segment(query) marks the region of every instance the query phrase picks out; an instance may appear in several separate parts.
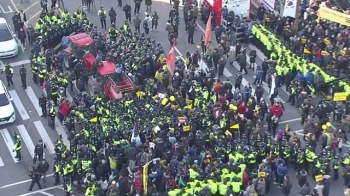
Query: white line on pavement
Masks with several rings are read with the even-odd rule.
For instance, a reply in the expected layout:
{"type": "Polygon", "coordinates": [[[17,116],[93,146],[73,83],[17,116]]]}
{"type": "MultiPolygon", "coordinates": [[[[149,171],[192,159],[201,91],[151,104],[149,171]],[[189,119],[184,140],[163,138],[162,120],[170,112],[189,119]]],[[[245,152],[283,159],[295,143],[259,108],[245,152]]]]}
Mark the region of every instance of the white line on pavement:
{"type": "MultiPolygon", "coordinates": [[[[31,179],[27,179],[27,180],[20,181],[6,185],[2,186],[0,186],[0,190],[3,189],[15,186],[26,183],[31,182],[31,179]]],[[[43,191],[50,190],[55,188],[59,188],[58,187],[63,185],[57,185],[59,186],[54,186],[46,189],[42,189],[38,191],[43,191]]],[[[51,174],[46,175],[46,177],[50,177],[54,175],[53,173],[51,174]]],[[[24,196],[28,194],[23,194],[25,195],[21,195],[19,196],[24,196]]],[[[37,193],[35,190],[34,192],[30,192],[33,193],[37,193]]]]}
{"type": "Polygon", "coordinates": [[[37,121],[33,122],[34,124],[34,125],[39,133],[41,138],[42,138],[43,142],[45,143],[48,150],[49,154],[53,154],[55,153],[54,149],[54,145],[47,133],[47,132],[44,127],[41,121],[37,121]]]}
{"type": "Polygon", "coordinates": [[[10,95],[13,99],[13,101],[19,113],[23,120],[27,120],[30,119],[30,118],[18,95],[16,91],[14,90],[10,90],[9,93],[10,95]]]}
{"type": "Polygon", "coordinates": [[[32,140],[28,133],[28,132],[24,125],[18,125],[17,128],[19,132],[20,136],[21,134],[22,139],[27,147],[28,150],[32,158],[34,159],[34,157],[35,145],[34,145],[32,140]]]}
{"type": "MultiPolygon", "coordinates": [[[[302,119],[300,118],[294,118],[296,119],[291,119],[279,122],[279,124],[283,124],[292,122],[299,121],[302,119]]],[[[267,127],[267,125],[264,125],[264,127],[267,127]]]]}
{"type": "Polygon", "coordinates": [[[29,64],[31,62],[28,58],[27,60],[23,60],[11,63],[9,63],[12,67],[21,66],[19,65],[29,64]]]}
{"type": "Polygon", "coordinates": [[[46,192],[41,191],[43,192],[41,192],[39,193],[47,196],[55,196],[52,194],[50,194],[46,192]]]}
{"type": "Polygon", "coordinates": [[[28,86],[26,90],[25,91],[27,94],[34,107],[37,112],[40,117],[42,114],[41,108],[40,108],[38,99],[33,90],[31,86],[28,86]]]}
{"type": "MultiPolygon", "coordinates": [[[[46,191],[59,188],[63,186],[62,185],[59,185],[55,186],[39,190],[35,191],[20,195],[18,196],[27,196],[34,195],[38,193],[39,193],[43,194],[44,191],[46,191]]],[[[28,182],[30,181],[32,180],[28,180],[28,182]]]]}
{"type": "Polygon", "coordinates": [[[10,153],[12,158],[16,164],[17,163],[18,163],[17,159],[15,158],[16,154],[13,150],[14,150],[13,147],[14,149],[14,144],[12,138],[7,129],[2,129],[1,131],[0,129],[1,133],[1,134],[10,153]]]}

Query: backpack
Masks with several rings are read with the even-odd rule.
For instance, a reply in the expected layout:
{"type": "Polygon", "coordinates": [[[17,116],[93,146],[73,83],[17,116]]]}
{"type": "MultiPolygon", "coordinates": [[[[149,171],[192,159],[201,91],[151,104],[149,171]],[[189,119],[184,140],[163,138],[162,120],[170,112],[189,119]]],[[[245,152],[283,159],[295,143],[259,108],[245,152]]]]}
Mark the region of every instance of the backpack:
{"type": "Polygon", "coordinates": [[[143,27],[146,28],[148,28],[148,21],[146,19],[143,23],[143,27]]]}

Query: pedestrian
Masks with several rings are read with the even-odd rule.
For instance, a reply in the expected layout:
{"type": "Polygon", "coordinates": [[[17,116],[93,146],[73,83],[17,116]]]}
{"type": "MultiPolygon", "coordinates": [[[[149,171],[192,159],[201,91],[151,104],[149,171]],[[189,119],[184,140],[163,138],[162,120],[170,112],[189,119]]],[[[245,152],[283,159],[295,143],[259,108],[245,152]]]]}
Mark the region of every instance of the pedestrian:
{"type": "Polygon", "coordinates": [[[43,93],[42,95],[39,99],[39,104],[41,108],[42,112],[41,118],[42,117],[46,118],[47,114],[47,99],[43,93]]]}
{"type": "Polygon", "coordinates": [[[149,14],[147,14],[143,22],[143,27],[146,34],[149,34],[149,31],[151,24],[152,19],[150,18],[149,14]]]}
{"type": "Polygon", "coordinates": [[[153,30],[157,31],[158,22],[159,18],[159,16],[156,11],[152,14],[152,18],[151,16],[152,20],[152,32],[153,30]]]}
{"type": "Polygon", "coordinates": [[[42,159],[44,160],[41,160],[37,166],[37,170],[43,178],[43,184],[45,187],[46,183],[46,174],[49,170],[49,166],[50,168],[49,163],[45,160],[47,159],[42,159]]]}
{"type": "Polygon", "coordinates": [[[13,68],[11,67],[9,63],[8,62],[4,68],[3,67],[2,74],[5,72],[6,78],[8,85],[7,85],[8,87],[12,85],[13,85],[13,81],[12,79],[14,72],[13,68]]]}
{"type": "Polygon", "coordinates": [[[40,3],[41,3],[41,7],[44,12],[48,14],[49,12],[48,13],[47,2],[48,4],[47,0],[41,0],[40,3]]]}
{"type": "Polygon", "coordinates": [[[151,13],[152,12],[151,7],[152,4],[152,0],[145,0],[146,9],[146,13],[147,12],[151,13]]]}
{"type": "Polygon", "coordinates": [[[12,18],[12,20],[14,27],[15,32],[18,33],[18,32],[20,28],[20,26],[21,20],[19,15],[18,12],[15,12],[12,18]]]}
{"type": "Polygon", "coordinates": [[[56,7],[57,0],[51,0],[51,10],[54,10],[56,7]]]}
{"type": "Polygon", "coordinates": [[[128,4],[126,4],[123,8],[124,13],[125,11],[125,16],[127,21],[131,22],[131,6],[128,4]]]}
{"type": "Polygon", "coordinates": [[[107,27],[106,26],[106,11],[101,5],[99,12],[98,10],[98,15],[100,19],[101,26],[102,30],[104,27],[105,31],[107,27]]]}
{"type": "Polygon", "coordinates": [[[23,28],[25,23],[27,22],[26,14],[22,11],[24,10],[20,10],[19,16],[20,18],[21,23],[20,26],[21,27],[23,28]]]}
{"type": "Polygon", "coordinates": [[[27,73],[25,68],[24,65],[21,65],[20,71],[19,71],[21,79],[23,89],[25,90],[27,86],[26,83],[26,77],[27,73]]]}
{"type": "Polygon", "coordinates": [[[117,13],[116,12],[112,6],[109,12],[110,22],[111,24],[115,24],[116,20],[117,13]]]}
{"type": "Polygon", "coordinates": [[[14,138],[15,144],[14,142],[14,147],[13,151],[17,152],[16,153],[15,159],[16,158],[17,158],[19,162],[20,161],[22,160],[21,157],[21,139],[20,135],[19,135],[16,133],[15,132],[14,138]]]}
{"type": "Polygon", "coordinates": [[[292,184],[291,180],[290,182],[289,176],[285,175],[283,180],[283,184],[282,191],[284,195],[284,196],[288,196],[289,195],[293,185],[292,184]]]}
{"type": "Polygon", "coordinates": [[[33,46],[35,39],[35,30],[31,24],[29,24],[27,28],[27,35],[30,46],[33,46]]]}
{"type": "Polygon", "coordinates": [[[24,50],[25,50],[26,42],[26,31],[22,28],[24,27],[20,27],[19,31],[18,32],[18,38],[21,42],[21,46],[22,45],[24,50]]]}
{"type": "Polygon", "coordinates": [[[188,38],[188,43],[193,44],[194,44],[193,38],[194,34],[195,27],[193,22],[192,21],[188,21],[190,22],[187,22],[187,26],[186,30],[187,28],[188,38]]]}
{"type": "Polygon", "coordinates": [[[123,0],[118,0],[118,7],[122,7],[123,6],[122,1],[123,0]]]}
{"type": "Polygon", "coordinates": [[[29,176],[31,179],[31,183],[28,191],[32,191],[34,184],[37,184],[38,188],[41,189],[42,189],[42,187],[40,183],[40,180],[41,176],[39,172],[37,170],[35,166],[32,167],[32,172],[31,170],[29,176]]]}
{"type": "Polygon", "coordinates": [[[140,26],[142,22],[141,19],[140,19],[138,14],[137,14],[134,20],[135,31],[140,34],[140,26]]]}
{"type": "Polygon", "coordinates": [[[134,0],[135,7],[134,8],[134,15],[139,14],[140,9],[141,5],[141,0],[134,0]]]}
{"type": "MultiPolygon", "coordinates": [[[[62,0],[57,0],[57,4],[59,8],[62,8],[62,10],[67,10],[65,8],[64,1],[62,0]]],[[[87,6],[89,6],[88,1],[87,2],[87,6]]],[[[92,1],[90,0],[90,5],[92,1]]]]}
{"type": "Polygon", "coordinates": [[[33,165],[35,165],[36,163],[37,158],[39,162],[43,160],[44,158],[44,149],[46,149],[46,144],[40,139],[36,145],[35,147],[34,154],[35,156],[33,161],[33,165]]]}

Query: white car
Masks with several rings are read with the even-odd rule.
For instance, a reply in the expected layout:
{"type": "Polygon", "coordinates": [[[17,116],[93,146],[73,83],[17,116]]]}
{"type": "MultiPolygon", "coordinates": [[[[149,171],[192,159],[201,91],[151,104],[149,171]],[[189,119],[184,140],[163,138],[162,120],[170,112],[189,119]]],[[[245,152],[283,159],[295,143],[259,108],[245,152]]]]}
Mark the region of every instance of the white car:
{"type": "Polygon", "coordinates": [[[8,24],[4,18],[0,18],[0,46],[1,44],[0,51],[0,58],[8,58],[16,56],[18,53],[18,43],[16,38],[16,34],[14,34],[11,28],[8,24]]]}
{"type": "Polygon", "coordinates": [[[12,100],[13,100],[7,90],[3,82],[1,80],[0,83],[0,121],[0,125],[8,124],[11,123],[15,122],[16,118],[15,110],[13,104],[12,105],[12,100]]]}

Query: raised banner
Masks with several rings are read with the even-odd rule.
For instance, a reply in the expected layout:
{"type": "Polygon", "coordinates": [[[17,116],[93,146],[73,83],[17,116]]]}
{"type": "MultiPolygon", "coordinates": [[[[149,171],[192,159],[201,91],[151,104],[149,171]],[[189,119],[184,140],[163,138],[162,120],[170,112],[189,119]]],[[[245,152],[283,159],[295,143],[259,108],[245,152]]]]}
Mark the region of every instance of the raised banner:
{"type": "Polygon", "coordinates": [[[344,25],[349,26],[350,26],[350,15],[348,15],[338,11],[325,7],[320,7],[318,11],[318,17],[324,19],[344,25]]]}
{"type": "Polygon", "coordinates": [[[283,13],[283,17],[290,17],[295,18],[296,14],[297,2],[297,0],[287,0],[285,4],[283,13]]]}

